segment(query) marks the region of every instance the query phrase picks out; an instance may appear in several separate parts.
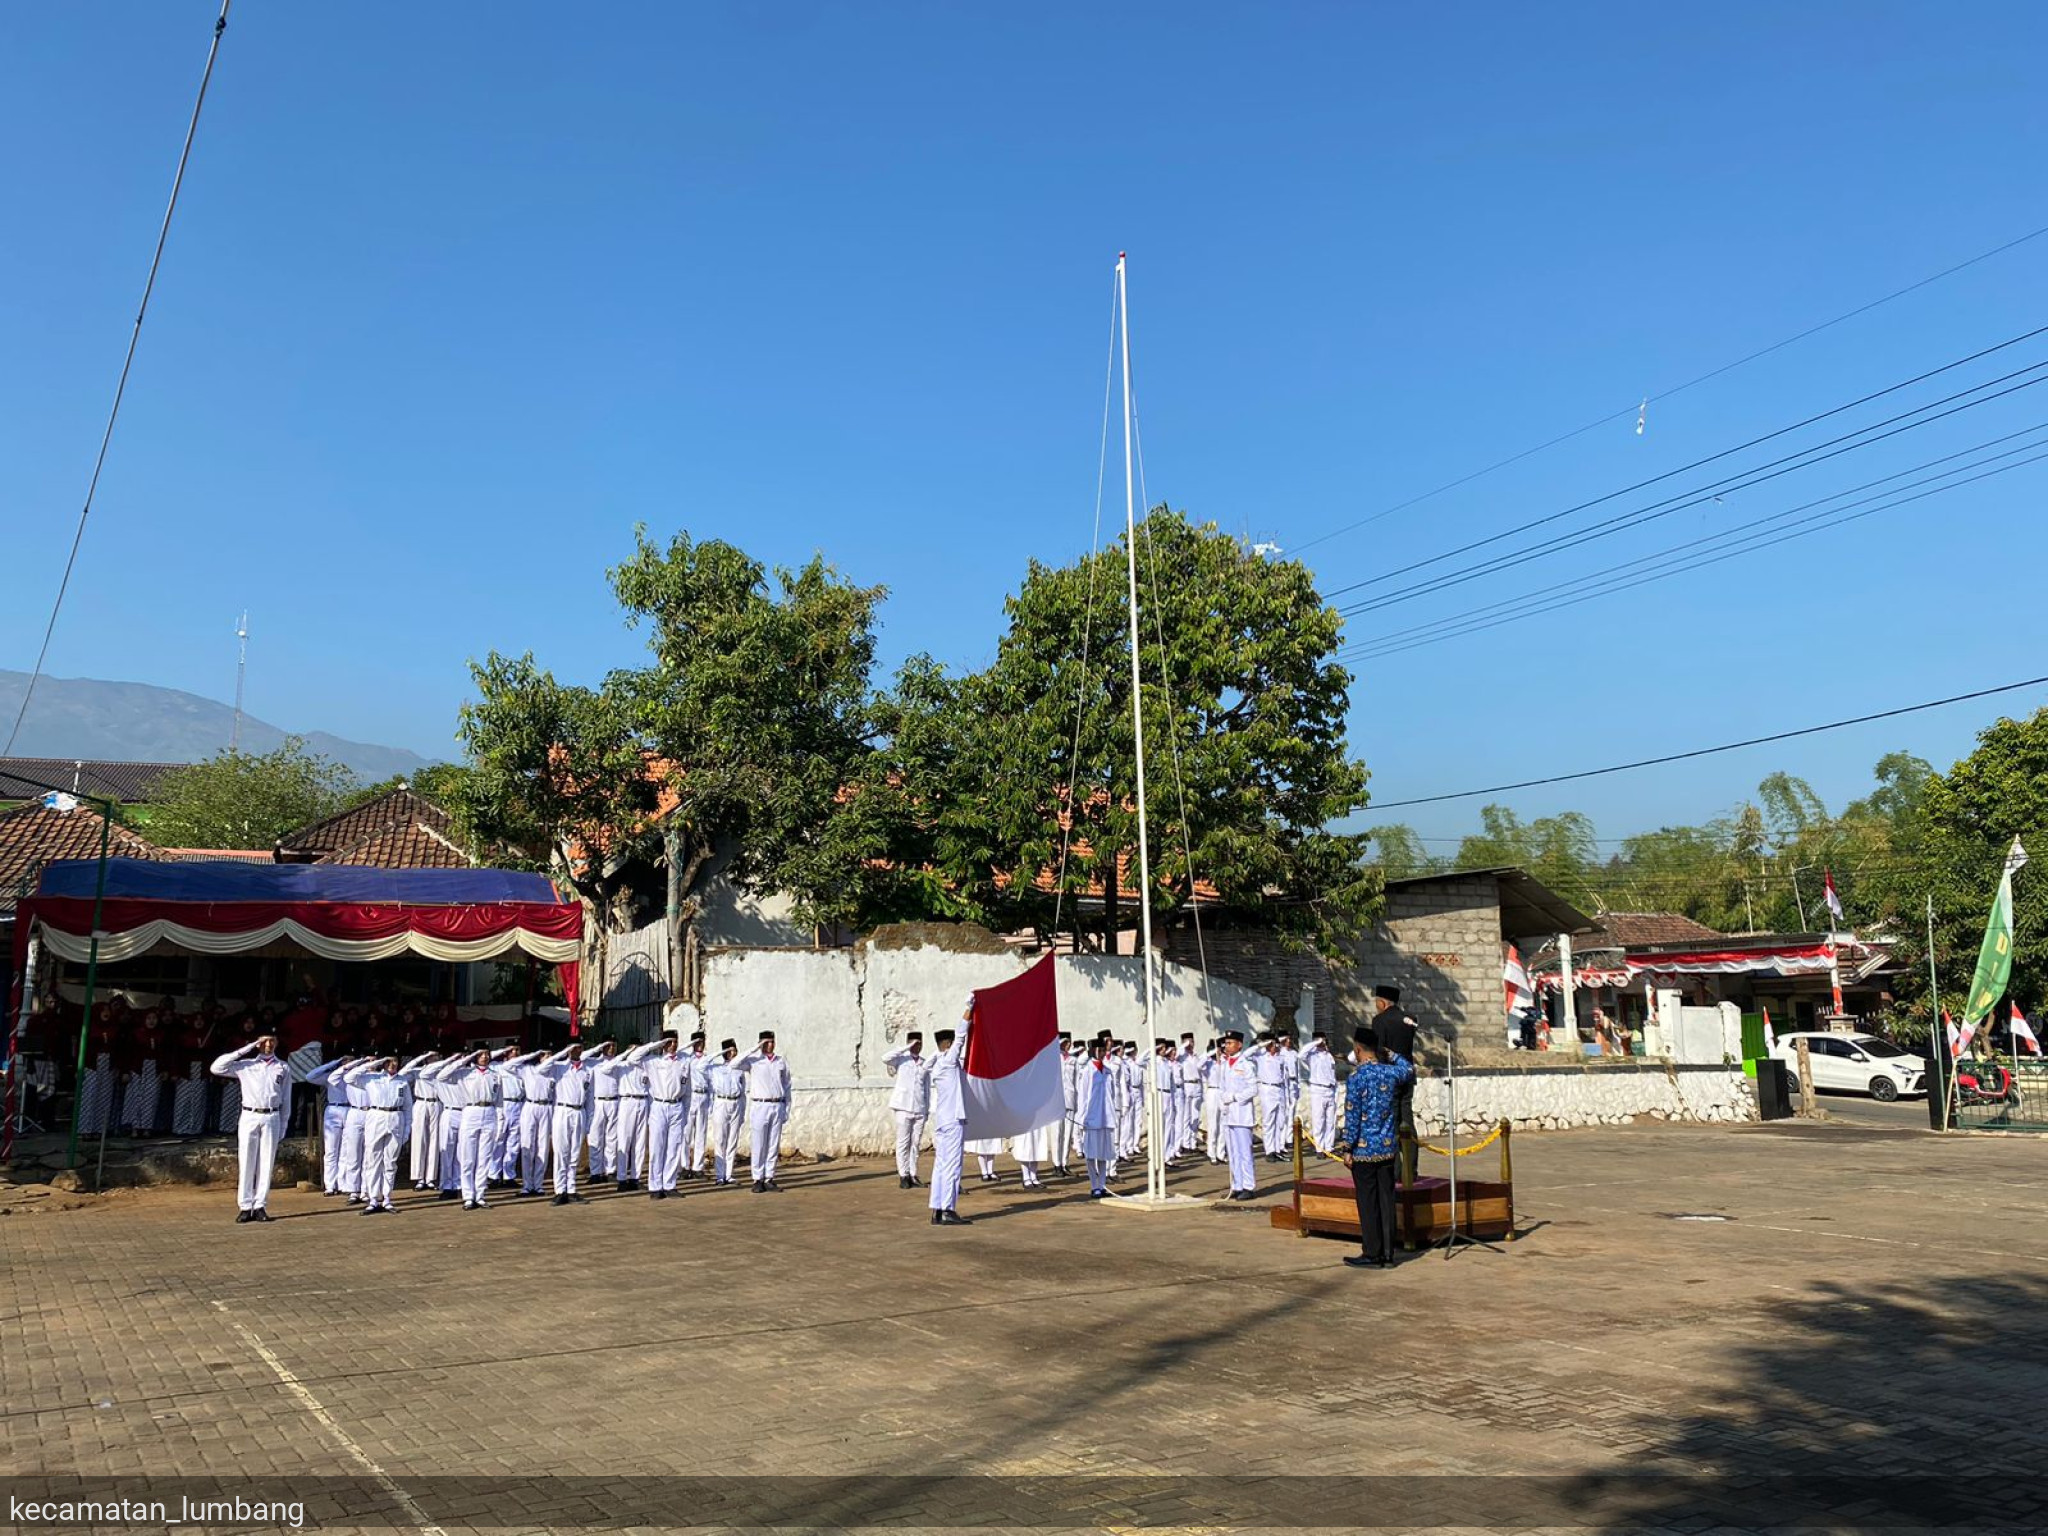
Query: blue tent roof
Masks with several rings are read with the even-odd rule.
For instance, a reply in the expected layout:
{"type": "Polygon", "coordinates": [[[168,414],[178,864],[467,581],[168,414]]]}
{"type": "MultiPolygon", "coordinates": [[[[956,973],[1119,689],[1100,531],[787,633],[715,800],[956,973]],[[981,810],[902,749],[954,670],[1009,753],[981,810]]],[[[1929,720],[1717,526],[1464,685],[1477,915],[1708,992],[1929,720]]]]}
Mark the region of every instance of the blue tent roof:
{"type": "MultiPolygon", "coordinates": [[[[567,905],[546,877],[530,873],[485,869],[386,869],[320,864],[172,863],[118,858],[107,860],[106,898],[199,903],[275,903],[398,904],[416,906],[514,904],[567,905]]],[[[57,860],[44,867],[37,884],[37,896],[93,899],[99,868],[97,860],[57,860]]]]}

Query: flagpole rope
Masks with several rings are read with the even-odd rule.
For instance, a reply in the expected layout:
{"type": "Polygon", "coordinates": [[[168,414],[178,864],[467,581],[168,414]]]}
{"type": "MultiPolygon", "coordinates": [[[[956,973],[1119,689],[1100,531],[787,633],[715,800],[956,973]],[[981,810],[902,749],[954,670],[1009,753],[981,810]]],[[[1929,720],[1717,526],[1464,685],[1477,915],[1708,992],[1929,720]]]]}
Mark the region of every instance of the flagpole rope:
{"type": "Polygon", "coordinates": [[[1074,799],[1079,773],[1079,759],[1088,686],[1088,669],[1100,539],[1101,508],[1106,472],[1107,441],[1113,390],[1117,334],[1116,289],[1112,281],[1109,346],[1106,366],[1091,551],[1088,566],[1088,598],[1084,610],[1073,745],[1070,755],[1069,776],[1060,813],[1063,818],[1060,854],[1055,879],[1055,909],[1052,926],[1052,944],[1057,946],[1075,814],[1074,799]]]}

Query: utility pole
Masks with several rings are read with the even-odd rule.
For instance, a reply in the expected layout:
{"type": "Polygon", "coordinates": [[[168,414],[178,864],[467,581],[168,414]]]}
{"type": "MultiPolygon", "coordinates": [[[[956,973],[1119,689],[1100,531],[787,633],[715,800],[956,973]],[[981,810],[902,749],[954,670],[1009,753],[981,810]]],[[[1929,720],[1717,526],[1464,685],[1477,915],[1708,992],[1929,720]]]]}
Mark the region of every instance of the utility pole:
{"type": "Polygon", "coordinates": [[[229,748],[231,752],[239,751],[239,738],[243,718],[248,628],[248,614],[244,609],[235,631],[238,642],[238,661],[233,720],[229,748]]]}

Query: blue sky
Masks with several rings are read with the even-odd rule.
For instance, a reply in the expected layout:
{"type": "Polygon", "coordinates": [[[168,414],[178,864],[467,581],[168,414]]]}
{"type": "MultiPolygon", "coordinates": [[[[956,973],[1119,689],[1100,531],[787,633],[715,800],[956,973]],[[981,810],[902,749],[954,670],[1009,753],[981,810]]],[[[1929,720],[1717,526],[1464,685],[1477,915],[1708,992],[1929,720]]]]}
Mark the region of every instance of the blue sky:
{"type": "MultiPolygon", "coordinates": [[[[252,610],[249,709],[277,723],[447,753],[471,655],[528,648],[575,680],[637,657],[602,581],[638,522],[729,538],[778,563],[822,550],[852,577],[888,585],[883,654],[982,663],[1027,559],[1069,560],[1088,545],[1113,257],[1128,247],[1152,495],[1288,549],[2042,225],[2048,110],[2031,71],[2048,41],[2040,6],[1365,7],[1352,5],[290,6],[243,0],[230,27],[122,422],[49,669],[232,695],[234,614],[252,610]]],[[[1539,604],[1587,569],[1711,531],[1737,507],[1694,509],[1643,535],[1353,621],[1361,637],[1526,591],[1527,623],[1371,662],[1355,684],[1354,742],[1387,799],[1549,773],[1813,722],[2030,675],[2031,582],[1982,607],[1966,582],[1986,544],[2008,570],[2039,570],[2047,464],[1747,560],[1546,616],[1539,604]]],[[[0,494],[10,554],[0,666],[31,663],[124,343],[215,7],[158,1],[0,11],[0,120],[10,216],[0,267],[0,494]]],[[[1628,484],[2048,321],[2046,237],[1674,399],[1463,488],[1303,552],[1333,587],[1628,484]]],[[[1903,745],[1946,765],[1991,715],[1978,705],[1511,800],[1526,815],[1580,807],[1609,835],[1718,813],[1773,767],[1807,774],[1832,804],[1860,792],[1879,753],[1903,745]]],[[[2043,390],[1847,461],[1738,510],[1753,516],[2048,418],[2043,390]]],[[[1473,824],[1477,803],[1400,814],[1446,838],[1473,824]]]]}

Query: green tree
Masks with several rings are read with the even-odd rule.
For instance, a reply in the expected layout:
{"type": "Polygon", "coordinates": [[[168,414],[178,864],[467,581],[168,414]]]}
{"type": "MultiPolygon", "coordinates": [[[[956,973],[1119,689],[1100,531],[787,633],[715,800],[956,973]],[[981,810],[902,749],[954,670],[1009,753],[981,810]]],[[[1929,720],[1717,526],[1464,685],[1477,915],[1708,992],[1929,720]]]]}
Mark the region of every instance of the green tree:
{"type": "MultiPolygon", "coordinates": [[[[1366,769],[1345,748],[1349,674],[1333,660],[1341,626],[1301,563],[1267,559],[1227,534],[1162,507],[1139,530],[1142,667],[1154,912],[1183,908],[1197,880],[1213,886],[1222,906],[1256,912],[1293,940],[1334,952],[1377,912],[1380,876],[1361,862],[1365,838],[1328,829],[1366,804],[1366,769]]],[[[933,852],[957,897],[1004,926],[1027,923],[1077,926],[1075,897],[1096,883],[1112,894],[1102,931],[1131,925],[1115,894],[1136,885],[1137,826],[1125,553],[1122,543],[1063,568],[1033,563],[1006,610],[1009,623],[988,669],[958,681],[956,696],[919,706],[946,719],[958,743],[939,781],[912,786],[919,802],[941,794],[933,852]],[[1064,879],[1064,893],[1041,888],[1044,872],[1064,879]]]]}
{"type": "Polygon", "coordinates": [[[1402,879],[1433,872],[1440,862],[1428,852],[1422,840],[1412,827],[1402,823],[1371,826],[1363,835],[1371,843],[1372,859],[1387,879],[1402,879]]]}
{"type": "Polygon", "coordinates": [[[147,829],[152,840],[162,845],[207,848],[265,849],[289,832],[341,810],[357,783],[346,767],[308,751],[302,738],[290,737],[273,751],[259,755],[227,749],[212,758],[168,773],[160,783],[149,807],[147,829]]]}

